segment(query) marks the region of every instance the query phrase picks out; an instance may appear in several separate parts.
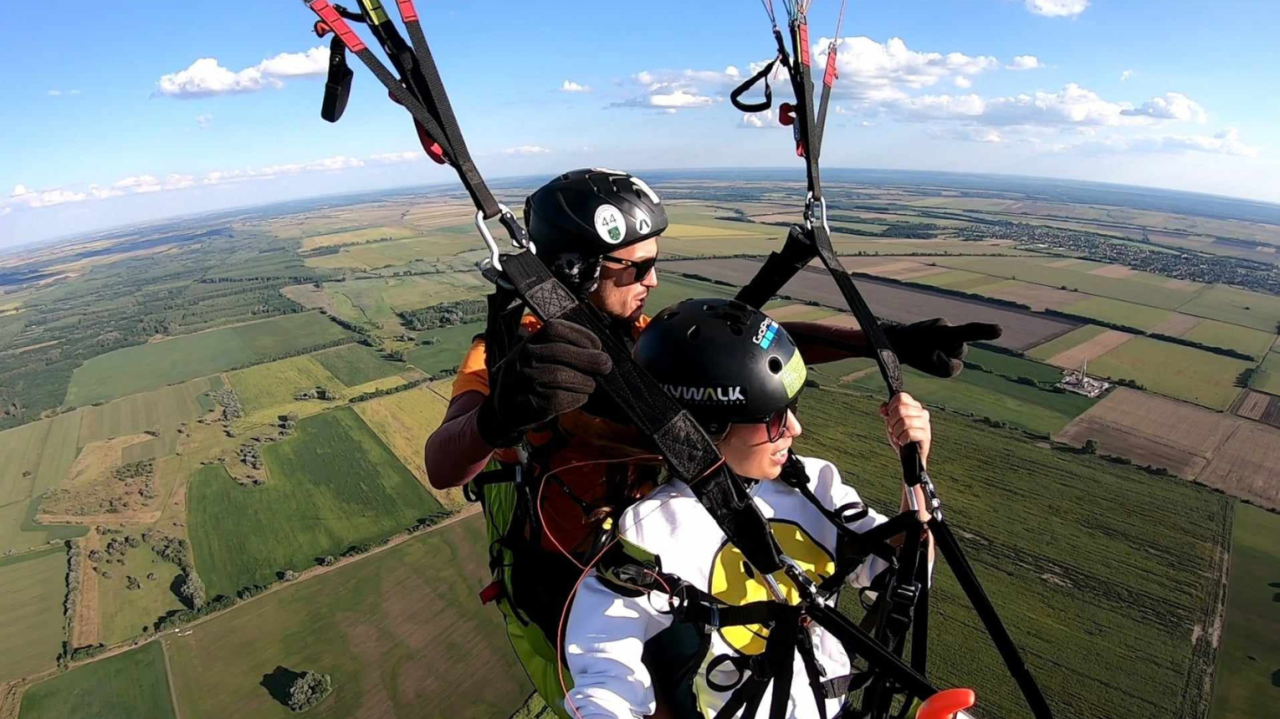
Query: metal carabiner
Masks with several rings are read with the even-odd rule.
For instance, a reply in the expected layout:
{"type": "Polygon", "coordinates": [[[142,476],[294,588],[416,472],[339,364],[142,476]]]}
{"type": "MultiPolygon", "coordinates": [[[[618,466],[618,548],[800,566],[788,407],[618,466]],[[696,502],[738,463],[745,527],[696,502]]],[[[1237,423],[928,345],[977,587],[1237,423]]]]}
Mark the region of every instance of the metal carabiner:
{"type": "MultiPolygon", "coordinates": [[[[502,272],[499,247],[486,224],[483,210],[478,210],[475,216],[475,224],[490,253],[488,260],[488,265],[498,272],[502,272]]],[[[519,229],[518,220],[510,208],[499,202],[498,207],[500,211],[501,220],[509,229],[512,233],[512,246],[518,249],[527,249],[536,254],[536,247],[531,239],[525,238],[522,244],[516,234],[519,229]]],[[[482,271],[485,267],[483,259],[480,264],[482,271]]]]}
{"type": "Polygon", "coordinates": [[[821,198],[815,205],[813,192],[811,190],[807,195],[804,216],[806,229],[812,230],[815,216],[815,208],[820,207],[821,211],[821,223],[825,230],[830,234],[830,230],[827,217],[827,210],[825,198],[821,198]]]}

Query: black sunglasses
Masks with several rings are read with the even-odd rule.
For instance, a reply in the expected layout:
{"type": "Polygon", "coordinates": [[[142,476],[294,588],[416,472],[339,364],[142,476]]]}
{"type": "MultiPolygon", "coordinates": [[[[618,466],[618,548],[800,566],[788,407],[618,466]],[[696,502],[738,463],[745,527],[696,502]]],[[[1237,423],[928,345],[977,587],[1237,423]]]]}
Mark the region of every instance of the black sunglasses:
{"type": "Polygon", "coordinates": [[[762,422],[766,425],[767,436],[769,442],[775,442],[782,438],[785,429],[787,425],[787,419],[788,413],[798,413],[799,397],[798,394],[789,404],[774,412],[762,422]]]}
{"type": "Polygon", "coordinates": [[[657,256],[639,261],[630,260],[609,255],[603,255],[601,259],[607,261],[623,265],[634,270],[634,274],[630,282],[632,284],[645,280],[654,269],[658,260],[657,256]]]}

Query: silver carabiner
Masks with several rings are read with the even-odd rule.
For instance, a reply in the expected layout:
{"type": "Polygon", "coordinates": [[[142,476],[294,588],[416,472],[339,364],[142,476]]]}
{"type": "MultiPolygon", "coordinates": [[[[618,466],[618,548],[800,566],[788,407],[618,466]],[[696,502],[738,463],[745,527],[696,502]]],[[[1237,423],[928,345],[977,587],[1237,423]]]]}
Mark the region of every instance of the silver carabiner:
{"type": "Polygon", "coordinates": [[[807,195],[804,216],[806,229],[812,230],[815,213],[815,208],[820,207],[821,211],[821,223],[825,230],[830,234],[830,229],[827,217],[827,210],[825,198],[821,198],[815,205],[813,193],[811,190],[807,195]]]}
{"type": "MultiPolygon", "coordinates": [[[[483,210],[478,210],[475,217],[475,224],[491,254],[488,260],[488,266],[499,272],[503,271],[500,259],[500,250],[497,243],[486,224],[483,210]]],[[[518,249],[527,249],[536,255],[536,247],[531,239],[526,238],[525,245],[521,244],[512,236],[512,246],[518,249]]],[[[518,222],[512,210],[506,205],[499,203],[498,207],[501,215],[513,222],[518,222]]],[[[481,263],[483,271],[483,260],[481,263]]]]}

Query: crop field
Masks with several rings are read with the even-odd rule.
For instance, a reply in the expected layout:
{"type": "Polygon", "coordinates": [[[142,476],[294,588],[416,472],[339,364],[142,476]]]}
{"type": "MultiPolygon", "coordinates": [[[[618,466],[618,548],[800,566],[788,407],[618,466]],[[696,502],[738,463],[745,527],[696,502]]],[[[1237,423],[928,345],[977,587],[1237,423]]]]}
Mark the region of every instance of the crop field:
{"type": "Polygon", "coordinates": [[[1026,352],[1027,356],[1040,361],[1046,362],[1053,357],[1084,344],[1109,331],[1104,328],[1094,325],[1084,325],[1043,344],[1037,346],[1026,352]]]}
{"type": "Polygon", "coordinates": [[[420,308],[451,300],[482,297],[491,287],[475,270],[419,276],[365,279],[325,283],[324,288],[334,302],[334,310],[341,318],[354,322],[372,322],[387,327],[399,327],[396,311],[420,308]]]}
{"type": "Polygon", "coordinates": [[[1072,348],[1048,357],[1045,361],[1051,365],[1066,369],[1079,369],[1084,362],[1094,360],[1112,351],[1133,339],[1136,335],[1114,330],[1104,329],[1101,333],[1089,340],[1072,348]]]}
{"type": "MultiPolygon", "coordinates": [[[[274,416],[267,416],[273,408],[293,402],[295,393],[322,386],[334,391],[341,391],[343,384],[323,367],[311,354],[255,366],[229,373],[227,376],[251,423],[270,420],[274,416]]],[[[325,405],[322,401],[316,405],[325,405]]]]}
{"type": "Polygon", "coordinates": [[[1149,331],[1160,325],[1173,314],[1167,310],[1100,297],[1089,297],[1063,308],[1063,311],[1107,322],[1149,331]]]}
{"type": "Polygon", "coordinates": [[[1214,286],[1198,295],[1184,306],[1179,308],[1181,312],[1253,328],[1265,332],[1273,333],[1280,329],[1280,298],[1223,286],[1214,286]]]}
{"type": "Polygon", "coordinates": [[[175,430],[180,423],[194,421],[211,408],[211,401],[204,397],[209,404],[201,404],[202,396],[208,392],[222,389],[224,384],[221,376],[216,375],[125,397],[100,406],[83,408],[79,431],[80,446],[112,437],[141,433],[149,429],[161,430],[161,437],[155,438],[164,444],[167,451],[157,451],[156,457],[172,453],[177,436],[175,430]]]}
{"type": "Polygon", "coordinates": [[[1263,392],[1280,395],[1280,353],[1272,351],[1266,354],[1261,363],[1252,376],[1250,383],[1251,387],[1263,392]]]}
{"type": "Polygon", "coordinates": [[[457,509],[465,503],[459,489],[435,490],[429,486],[425,469],[424,449],[427,438],[440,424],[447,408],[452,386],[451,380],[420,386],[414,389],[355,404],[354,410],[401,461],[436,498],[449,509],[457,509]]]}
{"type": "Polygon", "coordinates": [[[438,235],[400,240],[365,244],[343,248],[336,254],[305,258],[305,264],[310,267],[337,269],[349,267],[368,270],[385,267],[408,265],[415,262],[430,261],[453,257],[464,253],[487,254],[479,235],[467,236],[438,235]]]}
{"type": "Polygon", "coordinates": [[[1038,362],[995,352],[971,346],[966,354],[965,361],[978,364],[994,373],[1012,377],[1029,377],[1041,382],[1056,383],[1062,379],[1063,373],[1059,368],[1038,362]]]}
{"type": "Polygon", "coordinates": [[[373,349],[358,344],[352,344],[311,354],[310,357],[347,387],[353,387],[397,374],[403,369],[403,365],[381,359],[373,349]]]}
{"type": "Polygon", "coordinates": [[[32,686],[23,696],[20,713],[21,719],[60,719],[71,717],[78,719],[116,719],[123,716],[132,719],[175,719],[175,714],[165,667],[164,651],[160,642],[153,641],[133,650],[79,667],[32,686]]]}
{"type": "Polygon", "coordinates": [[[248,489],[233,482],[220,465],[201,468],[189,488],[190,516],[189,527],[197,568],[211,595],[233,593],[242,587],[273,582],[278,571],[313,567],[317,557],[339,554],[350,546],[385,538],[442,508],[354,411],[346,407],[299,421],[296,436],[262,448],[269,478],[265,486],[248,489]]]}
{"type": "Polygon", "coordinates": [[[470,346],[475,335],[485,333],[485,323],[478,322],[443,328],[422,331],[418,336],[420,340],[436,337],[436,343],[431,345],[419,345],[408,352],[406,362],[410,365],[428,374],[434,375],[443,370],[454,368],[460,363],[466,351],[470,346]]]}
{"type": "Polygon", "coordinates": [[[1280,429],[1251,422],[1242,422],[1220,447],[1210,463],[1196,479],[1202,483],[1222,489],[1236,496],[1248,499],[1265,507],[1280,510],[1280,484],[1276,480],[1276,468],[1280,466],[1280,429]]]}
{"type": "Polygon", "coordinates": [[[330,246],[374,242],[401,239],[414,236],[414,232],[411,228],[391,226],[381,226],[349,231],[309,236],[302,240],[301,250],[307,251],[330,246]]]}
{"type": "MultiPolygon", "coordinates": [[[[920,401],[933,406],[944,406],[954,411],[969,412],[978,417],[988,417],[1039,434],[1048,435],[1061,429],[1094,404],[1095,400],[1068,393],[1061,394],[1039,389],[971,368],[952,379],[942,379],[908,368],[903,373],[906,390],[920,401]]],[[[884,385],[878,372],[870,372],[854,380],[854,384],[874,393],[883,393],[884,385]]]]}
{"type": "Polygon", "coordinates": [[[1280,649],[1274,640],[1280,633],[1280,602],[1275,601],[1280,577],[1280,516],[1239,502],[1236,507],[1231,554],[1231,567],[1225,620],[1215,675],[1211,719],[1244,719],[1267,716],[1275,709],[1278,692],[1275,672],[1280,666],[1280,649]]]}
{"type": "Polygon", "coordinates": [[[66,589],[67,551],[61,546],[0,559],[0,615],[5,618],[0,624],[0,684],[54,667],[64,638],[62,604],[66,589]]]}
{"type": "Polygon", "coordinates": [[[947,271],[919,279],[920,283],[938,287],[943,287],[961,291],[981,293],[981,288],[1004,284],[1011,281],[989,275],[975,273],[962,270],[948,269],[947,271]]]}
{"type": "Polygon", "coordinates": [[[193,635],[171,638],[170,651],[178,701],[183,719],[283,719],[293,715],[262,686],[263,679],[281,667],[294,671],[312,670],[332,674],[334,695],[309,713],[329,717],[368,717],[372,719],[422,715],[484,719],[510,716],[533,690],[510,647],[498,612],[477,602],[475,594],[490,581],[485,526],[478,515],[414,538],[367,558],[265,596],[194,628],[193,635]]]}
{"type": "Polygon", "coordinates": [[[0,432],[0,517],[0,555],[10,550],[19,551],[39,546],[51,541],[82,536],[86,530],[82,527],[35,524],[34,519],[39,508],[41,493],[62,481],[76,459],[78,426],[81,420],[81,410],[0,432]]]}
{"type": "Polygon", "coordinates": [[[170,611],[184,608],[171,586],[175,578],[180,572],[175,564],[163,561],[146,543],[140,547],[131,549],[123,557],[123,565],[110,565],[111,578],[96,576],[98,597],[99,641],[108,645],[126,640],[143,633],[143,628],[153,626],[157,619],[170,611]],[[142,588],[134,590],[127,589],[127,578],[131,576],[137,578],[142,588]]]}
{"type": "MultiPolygon", "coordinates": [[[[1186,680],[1208,671],[1209,639],[1200,629],[1217,606],[1219,574],[1233,500],[1178,480],[1155,477],[1097,459],[1039,447],[1012,432],[992,430],[951,414],[934,414],[934,444],[929,469],[976,572],[1059,716],[1170,717],[1203,700],[1186,680]]],[[[806,394],[800,452],[832,460],[872,506],[888,511],[898,506],[900,466],[885,443],[876,401],[824,390],[806,394]]],[[[932,600],[930,673],[939,685],[975,687],[982,717],[1025,717],[1026,707],[942,561],[938,562],[932,600]]]]}
{"type": "Polygon", "coordinates": [[[262,360],[288,352],[345,337],[348,333],[319,314],[307,312],[118,350],[92,358],[74,372],[66,401],[74,405],[83,405],[124,396],[218,373],[239,365],[262,360]]]}
{"type": "MultiPolygon", "coordinates": [[[[1037,311],[1048,309],[1064,310],[1081,301],[1081,294],[1051,287],[1013,280],[1005,280],[989,284],[984,282],[967,291],[976,292],[985,296],[1017,302],[1028,306],[1037,311]]],[[[963,287],[952,286],[953,289],[963,290],[963,287]]]]}
{"type": "MultiPolygon", "coordinates": [[[[878,315],[902,322],[910,322],[937,317],[945,317],[954,324],[975,321],[1000,323],[1004,328],[1004,335],[995,344],[1014,349],[1027,349],[1076,328],[1076,323],[1000,308],[987,304],[874,281],[861,280],[858,287],[871,307],[878,315]]],[[[762,264],[753,260],[739,259],[669,262],[671,269],[700,275],[734,283],[734,288],[725,287],[728,293],[736,292],[735,288],[749,281],[762,264]]],[[[783,292],[799,299],[817,301],[832,307],[845,307],[844,301],[833,281],[825,271],[810,267],[800,273],[784,288],[783,292]]]]}
{"type": "Polygon", "coordinates": [[[1253,367],[1252,363],[1188,347],[1166,343],[1145,337],[1136,337],[1090,362],[1090,372],[1100,376],[1135,379],[1151,391],[1219,410],[1226,410],[1240,393],[1240,388],[1235,384],[1241,373],[1253,367]]]}
{"type": "Polygon", "coordinates": [[[1231,411],[1238,416],[1259,421],[1280,429],[1280,397],[1252,391],[1245,391],[1233,406],[1231,411]]]}
{"type": "Polygon", "coordinates": [[[1163,467],[1180,476],[1190,479],[1198,476],[1221,446],[1240,424],[1240,420],[1185,403],[1125,388],[1117,388],[1053,438],[1081,447],[1089,438],[1099,442],[1099,453],[1131,457],[1136,464],[1163,467]]]}
{"type": "Polygon", "coordinates": [[[939,265],[1010,279],[1015,279],[1060,289],[1075,290],[1103,297],[1168,309],[1177,309],[1192,299],[1203,285],[1192,283],[1170,287],[1168,278],[1138,271],[1121,279],[1091,273],[1109,265],[1083,260],[1058,260],[1009,258],[935,258],[939,265]]]}
{"type": "Polygon", "coordinates": [[[1233,349],[1253,356],[1260,359],[1264,358],[1276,338],[1274,331],[1270,332],[1261,331],[1213,320],[1203,320],[1180,336],[1186,339],[1208,345],[1233,349]]]}

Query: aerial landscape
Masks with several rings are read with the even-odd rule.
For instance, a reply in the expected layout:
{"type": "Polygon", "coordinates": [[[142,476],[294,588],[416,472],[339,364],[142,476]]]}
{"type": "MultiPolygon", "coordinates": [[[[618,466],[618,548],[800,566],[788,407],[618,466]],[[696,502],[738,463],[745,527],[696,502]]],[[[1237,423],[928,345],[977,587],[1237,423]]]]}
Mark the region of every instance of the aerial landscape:
{"type": "MultiPolygon", "coordinates": [[[[476,229],[476,204],[447,168],[404,163],[404,180],[342,183],[343,172],[385,172],[374,162],[285,170],[223,186],[218,179],[117,196],[32,200],[23,184],[0,209],[0,719],[268,717],[564,717],[514,650],[500,611],[488,605],[502,546],[471,489],[443,485],[423,457],[428,438],[445,422],[468,350],[485,332],[493,283],[477,266],[492,255],[476,229]],[[223,200],[140,209],[147,198],[226,190],[223,200]],[[321,188],[265,189],[316,175],[321,188]],[[66,212],[40,231],[38,213],[66,212]],[[133,204],[95,218],[94,206],[133,204]]],[[[1086,173],[1061,176],[1006,167],[871,169],[830,149],[820,186],[831,245],[878,319],[904,325],[939,318],[1001,325],[998,339],[970,342],[960,374],[946,379],[907,365],[903,386],[928,409],[934,438],[928,468],[974,569],[1057,716],[1228,719],[1273,716],[1280,690],[1280,204],[1206,187],[1086,173]]],[[[788,132],[754,133],[783,148],[764,165],[735,168],[700,154],[630,167],[660,197],[666,220],[645,315],[689,298],[733,298],[806,219],[807,179],[788,132]]],[[[829,460],[870,506],[892,511],[902,495],[900,459],[884,447],[884,380],[872,358],[809,364],[795,450],[829,460]]],[[[975,689],[974,718],[1031,716],[953,572],[938,565],[930,589],[928,678],[938,686],[975,689]]],[[[328,49],[315,70],[274,70],[267,59],[233,91],[205,85],[182,102],[214,104],[230,126],[231,101],[299,92],[299,122],[342,138],[385,122],[357,105],[383,105],[410,148],[409,123],[360,67],[364,89],[337,130],[315,117],[321,83],[297,79],[328,72],[328,49]]],[[[776,322],[859,328],[833,277],[814,259],[763,307],[776,322]]],[[[522,146],[477,156],[500,167],[488,189],[515,212],[559,171],[603,164],[576,150],[550,156],[522,146]]],[[[1090,3],[1027,1],[1027,17],[1087,19],[1090,3]]],[[[186,71],[159,81],[155,104],[202,80],[186,71]]],[[[607,155],[608,136],[586,139],[611,165],[632,162],[630,154],[607,155]]],[[[856,138],[894,114],[882,107],[872,124],[838,130],[856,138]]],[[[846,591],[839,605],[853,617],[862,598],[846,591]]],[[[306,29],[310,12],[279,13],[306,29]]],[[[669,119],[656,102],[652,122],[669,119]]]]}

